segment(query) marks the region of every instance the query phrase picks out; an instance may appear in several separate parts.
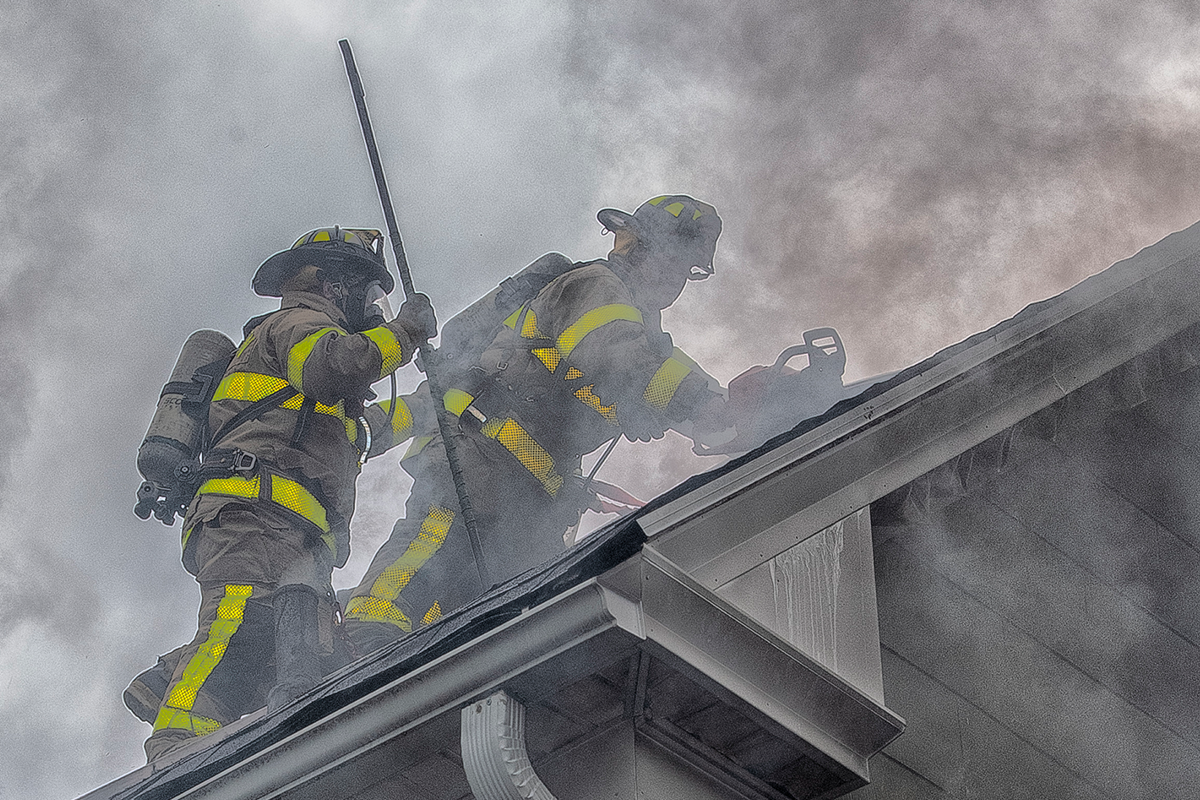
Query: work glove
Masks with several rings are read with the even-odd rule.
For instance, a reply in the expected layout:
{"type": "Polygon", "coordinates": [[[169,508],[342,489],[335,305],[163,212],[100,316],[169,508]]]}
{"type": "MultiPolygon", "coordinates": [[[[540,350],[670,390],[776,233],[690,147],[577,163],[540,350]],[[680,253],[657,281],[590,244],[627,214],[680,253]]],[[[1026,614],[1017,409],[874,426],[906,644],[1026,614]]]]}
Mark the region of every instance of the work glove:
{"type": "Polygon", "coordinates": [[[662,414],[646,407],[642,404],[635,401],[617,403],[615,410],[622,433],[629,441],[640,441],[647,442],[663,438],[667,428],[668,424],[662,414]]]}
{"type": "Polygon", "coordinates": [[[420,346],[437,335],[437,319],[433,308],[428,296],[422,293],[414,293],[402,304],[396,317],[391,324],[403,329],[415,346],[420,346]]]}

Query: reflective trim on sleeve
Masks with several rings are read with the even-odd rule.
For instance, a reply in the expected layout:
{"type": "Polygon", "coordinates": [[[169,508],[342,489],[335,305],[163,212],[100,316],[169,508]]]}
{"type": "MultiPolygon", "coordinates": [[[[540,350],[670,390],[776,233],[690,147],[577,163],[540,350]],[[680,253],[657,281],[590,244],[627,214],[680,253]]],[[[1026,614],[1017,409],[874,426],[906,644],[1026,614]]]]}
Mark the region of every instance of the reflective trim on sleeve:
{"type": "Polygon", "coordinates": [[[443,616],[439,601],[435,601],[423,617],[421,622],[426,625],[432,624],[443,616]]]}
{"type": "Polygon", "coordinates": [[[395,332],[386,326],[379,326],[363,332],[363,335],[373,342],[380,351],[382,362],[379,377],[384,377],[392,373],[404,363],[405,357],[400,343],[396,336],[395,332]]]}
{"type": "Polygon", "coordinates": [[[395,601],[417,572],[443,545],[453,523],[455,512],[449,508],[431,505],[418,533],[402,555],[386,568],[372,584],[369,595],[352,598],[348,604],[347,618],[368,621],[384,622],[396,625],[406,632],[412,632],[411,620],[395,605],[395,601]]]}
{"type": "Polygon", "coordinates": [[[635,307],[625,304],[608,304],[588,311],[559,336],[556,343],[562,357],[566,358],[586,335],[607,324],[622,320],[643,324],[642,313],[635,307]]]}
{"type": "Polygon", "coordinates": [[[392,403],[391,399],[385,400],[378,404],[385,414],[391,416],[392,440],[395,444],[412,436],[414,419],[410,408],[404,398],[396,397],[395,414],[391,413],[392,403]]]}
{"type": "Polygon", "coordinates": [[[669,404],[680,384],[692,371],[691,367],[673,357],[669,357],[663,363],[651,379],[643,394],[643,400],[654,409],[662,410],[669,404]]]}
{"type": "Polygon", "coordinates": [[[576,390],[574,394],[579,400],[602,416],[609,424],[620,425],[615,412],[615,406],[604,406],[598,396],[593,393],[594,385],[588,385],[576,390]]]}
{"type": "Polygon", "coordinates": [[[179,728],[189,730],[198,735],[205,735],[221,727],[217,721],[190,713],[200,689],[224,656],[230,640],[243,622],[246,603],[254,591],[250,585],[226,584],[224,595],[218,605],[216,618],[210,625],[207,639],[188,663],[179,681],[169,690],[154,724],[155,731],[167,728],[179,728]]]}
{"type": "Polygon", "coordinates": [[[444,393],[444,408],[456,416],[460,416],[473,401],[474,396],[464,391],[457,389],[450,389],[444,393]]]}
{"type": "Polygon", "coordinates": [[[303,392],[303,373],[304,365],[317,343],[322,337],[331,332],[338,334],[340,330],[334,327],[325,327],[311,334],[292,347],[287,356],[287,378],[289,383],[298,390],[303,392]]]}

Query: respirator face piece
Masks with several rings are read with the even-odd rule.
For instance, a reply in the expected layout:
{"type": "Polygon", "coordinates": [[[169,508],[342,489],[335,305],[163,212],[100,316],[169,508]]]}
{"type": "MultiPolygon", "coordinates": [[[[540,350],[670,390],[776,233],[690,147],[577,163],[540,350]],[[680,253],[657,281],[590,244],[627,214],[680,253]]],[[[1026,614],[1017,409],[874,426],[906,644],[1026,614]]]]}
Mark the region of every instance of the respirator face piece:
{"type": "Polygon", "coordinates": [[[366,322],[375,322],[367,327],[373,327],[391,321],[394,317],[394,313],[390,305],[388,297],[379,281],[373,281],[366,286],[363,301],[363,317],[366,322]]]}

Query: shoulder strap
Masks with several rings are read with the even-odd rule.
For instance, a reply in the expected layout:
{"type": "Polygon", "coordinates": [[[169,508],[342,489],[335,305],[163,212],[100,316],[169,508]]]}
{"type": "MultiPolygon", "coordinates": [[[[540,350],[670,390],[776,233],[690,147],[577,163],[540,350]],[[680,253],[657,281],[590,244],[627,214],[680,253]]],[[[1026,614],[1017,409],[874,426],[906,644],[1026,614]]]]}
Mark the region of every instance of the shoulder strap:
{"type": "Polygon", "coordinates": [[[209,449],[236,428],[247,422],[257,419],[269,410],[287,401],[299,393],[294,387],[288,385],[256,401],[236,414],[221,427],[209,440],[209,449]]]}

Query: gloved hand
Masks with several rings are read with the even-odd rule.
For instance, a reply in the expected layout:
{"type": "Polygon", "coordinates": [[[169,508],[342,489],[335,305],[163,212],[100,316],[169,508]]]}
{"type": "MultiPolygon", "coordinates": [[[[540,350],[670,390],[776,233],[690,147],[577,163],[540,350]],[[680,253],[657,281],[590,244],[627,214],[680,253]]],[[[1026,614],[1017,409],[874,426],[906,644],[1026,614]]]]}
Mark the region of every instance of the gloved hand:
{"type": "Polygon", "coordinates": [[[640,441],[647,442],[663,438],[668,425],[663,415],[636,402],[618,402],[615,409],[622,434],[630,441],[640,441]]]}
{"type": "Polygon", "coordinates": [[[402,328],[412,341],[418,346],[437,335],[437,319],[433,308],[428,296],[422,293],[414,293],[402,304],[396,317],[391,324],[402,328]]]}

